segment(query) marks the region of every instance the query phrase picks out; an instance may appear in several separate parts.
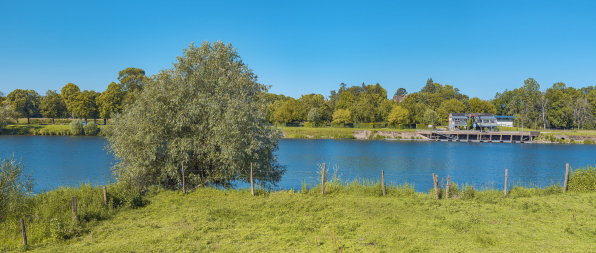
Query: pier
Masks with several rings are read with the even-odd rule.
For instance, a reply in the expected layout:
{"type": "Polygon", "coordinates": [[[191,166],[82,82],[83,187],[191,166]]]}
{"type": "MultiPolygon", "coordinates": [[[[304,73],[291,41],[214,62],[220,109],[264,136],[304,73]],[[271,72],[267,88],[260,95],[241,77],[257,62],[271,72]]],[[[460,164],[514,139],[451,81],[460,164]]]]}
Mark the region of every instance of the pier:
{"type": "Polygon", "coordinates": [[[506,131],[502,132],[488,131],[469,131],[463,130],[461,131],[418,131],[417,134],[423,138],[430,141],[475,142],[485,142],[508,143],[533,143],[535,137],[539,136],[540,132],[536,131],[506,131]]]}

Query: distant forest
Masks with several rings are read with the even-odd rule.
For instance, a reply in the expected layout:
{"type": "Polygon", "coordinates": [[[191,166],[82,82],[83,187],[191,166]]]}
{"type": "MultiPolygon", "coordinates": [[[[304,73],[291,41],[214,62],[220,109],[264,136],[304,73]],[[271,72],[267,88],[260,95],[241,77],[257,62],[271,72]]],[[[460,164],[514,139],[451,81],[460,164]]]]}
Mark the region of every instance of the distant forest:
{"type": "MultiPolygon", "coordinates": [[[[403,88],[398,88],[388,100],[388,92],[379,83],[375,84],[351,86],[341,83],[338,90],[332,90],[327,98],[320,94],[303,95],[298,99],[282,95],[268,93],[264,94],[263,105],[267,113],[267,120],[272,123],[311,123],[312,125],[368,123],[381,123],[392,125],[431,124],[443,125],[447,124],[449,113],[490,113],[516,117],[514,124],[537,129],[568,129],[572,128],[591,129],[596,128],[596,88],[591,86],[578,89],[567,87],[565,83],[557,82],[543,92],[538,82],[532,78],[525,80],[524,85],[519,88],[498,93],[490,100],[470,98],[451,85],[442,85],[429,78],[419,91],[409,93],[403,88]]],[[[48,90],[43,96],[32,90],[17,89],[7,94],[0,92],[0,102],[4,115],[12,114],[13,118],[65,118],[98,119],[108,119],[117,113],[121,113],[143,90],[144,85],[150,80],[142,69],[128,68],[119,72],[118,83],[112,81],[104,92],[81,90],[76,84],[68,83],[59,90],[48,90]],[[7,113],[8,106],[11,112],[7,113]]]]}

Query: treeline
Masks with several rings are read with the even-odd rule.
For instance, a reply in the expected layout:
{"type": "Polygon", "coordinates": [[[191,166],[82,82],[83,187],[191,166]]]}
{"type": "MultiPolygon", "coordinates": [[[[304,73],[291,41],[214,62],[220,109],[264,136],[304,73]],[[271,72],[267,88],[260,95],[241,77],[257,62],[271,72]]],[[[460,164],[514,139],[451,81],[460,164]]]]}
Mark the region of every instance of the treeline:
{"type": "Polygon", "coordinates": [[[525,80],[522,87],[496,94],[493,100],[483,100],[475,97],[470,98],[451,85],[436,83],[430,77],[420,91],[408,94],[405,88],[399,88],[394,94],[399,99],[387,99],[387,92],[380,84],[355,86],[349,87],[342,82],[338,90],[332,90],[327,98],[320,94],[302,95],[299,99],[273,94],[266,94],[268,121],[273,122],[296,123],[336,124],[381,123],[394,126],[416,124],[428,124],[447,125],[449,113],[492,113],[496,115],[514,116],[516,125],[534,128],[548,128],[567,129],[571,128],[594,129],[596,121],[596,92],[593,86],[578,89],[567,87],[562,81],[541,92],[540,85],[532,78],[525,80]]]}
{"type": "Polygon", "coordinates": [[[97,119],[104,119],[104,123],[115,114],[121,112],[125,106],[132,104],[137,96],[143,89],[146,78],[144,70],[137,68],[128,68],[119,72],[118,83],[113,82],[109,84],[106,90],[100,93],[92,90],[87,90],[81,91],[79,87],[75,84],[71,83],[66,84],[59,92],[56,90],[48,90],[45,95],[41,95],[34,90],[22,89],[16,89],[5,96],[0,91],[0,118],[6,125],[6,119],[10,118],[15,119],[18,124],[18,118],[27,118],[27,124],[30,118],[43,117],[52,119],[53,123],[55,118],[62,118],[97,119]]]}
{"type": "MultiPolygon", "coordinates": [[[[429,78],[420,91],[408,94],[405,88],[399,88],[394,94],[399,100],[388,99],[388,92],[379,83],[349,87],[342,82],[338,90],[332,90],[328,97],[318,94],[303,95],[297,99],[282,95],[267,93],[264,99],[266,104],[267,120],[272,123],[278,122],[311,125],[380,123],[394,126],[420,124],[447,125],[449,113],[492,113],[498,115],[515,116],[515,125],[533,128],[543,128],[568,129],[572,128],[591,129],[596,128],[596,90],[594,86],[579,88],[567,87],[565,83],[557,82],[542,92],[538,82],[532,78],[527,79],[520,88],[498,92],[492,100],[484,100],[477,98],[470,98],[451,85],[442,85],[429,78]]],[[[58,118],[105,119],[109,119],[113,114],[121,112],[125,106],[132,104],[136,97],[143,89],[146,78],[144,70],[136,68],[128,68],[119,72],[118,83],[111,82],[103,93],[92,91],[81,91],[75,84],[69,83],[59,91],[49,90],[43,95],[39,95],[36,91],[17,89],[6,95],[0,92],[0,119],[13,118],[31,118],[35,117],[58,118]]]]}

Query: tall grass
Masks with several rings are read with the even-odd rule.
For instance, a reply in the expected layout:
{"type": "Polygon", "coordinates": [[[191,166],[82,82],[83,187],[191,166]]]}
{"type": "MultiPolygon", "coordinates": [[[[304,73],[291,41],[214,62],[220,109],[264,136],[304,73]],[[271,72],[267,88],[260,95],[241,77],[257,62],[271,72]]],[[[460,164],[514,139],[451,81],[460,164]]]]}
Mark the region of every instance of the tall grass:
{"type": "Polygon", "coordinates": [[[591,192],[596,191],[596,168],[592,166],[586,166],[588,167],[580,168],[575,170],[571,170],[570,177],[569,175],[568,189],[569,191],[580,192],[591,192]]]}

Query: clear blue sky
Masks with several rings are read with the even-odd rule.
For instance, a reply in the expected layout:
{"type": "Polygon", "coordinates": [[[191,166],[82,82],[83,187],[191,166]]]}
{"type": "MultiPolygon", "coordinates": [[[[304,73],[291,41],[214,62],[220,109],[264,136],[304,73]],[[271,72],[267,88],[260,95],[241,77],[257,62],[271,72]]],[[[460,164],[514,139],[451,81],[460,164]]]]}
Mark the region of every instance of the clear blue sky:
{"type": "Polygon", "coordinates": [[[268,1],[186,1],[20,1],[4,0],[0,9],[0,91],[7,93],[15,89],[33,89],[41,94],[49,89],[59,90],[68,82],[76,83],[81,89],[104,91],[109,83],[116,80],[119,71],[128,67],[143,68],[149,75],[170,67],[178,54],[192,42],[220,40],[234,45],[245,62],[259,77],[259,82],[273,86],[269,92],[298,97],[303,94],[320,93],[326,96],[342,82],[353,85],[380,83],[391,95],[401,86],[412,92],[420,90],[430,76],[437,83],[453,85],[472,97],[491,99],[496,92],[520,87],[525,79],[533,76],[544,90],[560,80],[575,88],[596,85],[593,77],[596,70],[596,1],[391,1],[383,2],[361,1],[268,1]]]}

